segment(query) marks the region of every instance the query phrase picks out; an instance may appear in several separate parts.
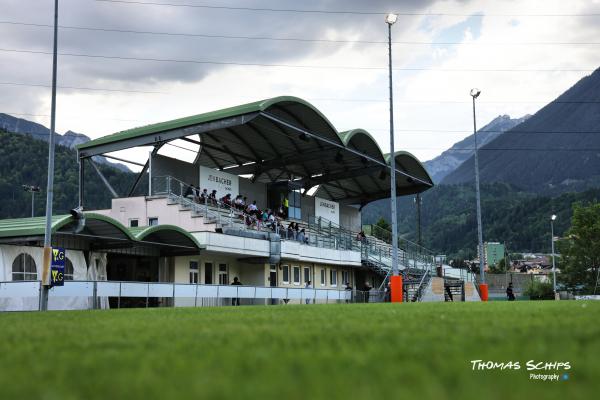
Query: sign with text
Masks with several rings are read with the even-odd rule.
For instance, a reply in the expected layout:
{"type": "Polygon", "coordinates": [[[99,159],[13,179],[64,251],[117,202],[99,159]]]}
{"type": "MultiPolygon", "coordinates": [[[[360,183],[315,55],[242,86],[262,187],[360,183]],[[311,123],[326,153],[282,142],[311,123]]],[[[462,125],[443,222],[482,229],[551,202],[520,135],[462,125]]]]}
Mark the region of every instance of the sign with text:
{"type": "Polygon", "coordinates": [[[339,203],[331,201],[317,197],[315,197],[315,214],[316,218],[321,217],[330,221],[335,224],[339,225],[339,203]]]}
{"type": "Polygon", "coordinates": [[[52,255],[50,272],[51,286],[63,286],[64,284],[65,262],[66,258],[65,249],[61,248],[52,247],[52,255]]]}
{"type": "Polygon", "coordinates": [[[217,190],[217,197],[222,197],[230,193],[235,198],[239,193],[239,177],[222,171],[212,169],[204,166],[200,166],[200,172],[199,187],[200,191],[206,188],[209,194],[214,190],[217,190]]]}

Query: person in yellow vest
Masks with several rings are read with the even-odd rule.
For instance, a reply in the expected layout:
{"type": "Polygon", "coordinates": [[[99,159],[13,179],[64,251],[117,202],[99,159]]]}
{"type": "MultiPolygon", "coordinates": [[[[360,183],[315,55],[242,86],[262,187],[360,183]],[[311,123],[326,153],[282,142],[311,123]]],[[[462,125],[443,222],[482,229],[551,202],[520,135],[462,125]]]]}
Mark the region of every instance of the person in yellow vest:
{"type": "Polygon", "coordinates": [[[289,202],[287,197],[285,197],[283,203],[283,211],[286,219],[288,218],[289,214],[288,215],[289,202]]]}

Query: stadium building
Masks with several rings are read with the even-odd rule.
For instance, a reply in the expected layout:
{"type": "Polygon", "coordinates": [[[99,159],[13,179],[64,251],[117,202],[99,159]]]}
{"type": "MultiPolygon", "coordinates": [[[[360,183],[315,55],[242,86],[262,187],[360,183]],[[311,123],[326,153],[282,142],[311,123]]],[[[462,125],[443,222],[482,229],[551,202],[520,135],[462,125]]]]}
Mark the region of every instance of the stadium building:
{"type": "MultiPolygon", "coordinates": [[[[361,129],[339,133],[321,112],[305,101],[290,96],[276,98],[123,131],[79,145],[79,198],[72,201],[86,212],[53,217],[53,246],[66,249],[65,286],[51,289],[50,308],[211,305],[229,304],[239,298],[242,304],[381,300],[380,291],[391,270],[390,232],[361,226],[361,208],[373,201],[390,197],[390,154],[384,154],[369,133],[361,129]],[[126,162],[118,152],[135,148],[147,149],[148,159],[128,193],[116,193],[95,164],[94,157],[100,156],[126,162]],[[86,209],[84,169],[94,168],[113,196],[111,208],[102,210],[86,209]],[[147,194],[135,195],[142,181],[147,181],[147,194]],[[242,285],[230,285],[236,277],[242,285]]],[[[0,309],[36,309],[42,258],[44,218],[0,220],[0,305],[0,309]],[[22,281],[19,289],[9,284],[13,281],[22,281]]],[[[405,280],[405,300],[444,300],[444,278],[437,278],[433,253],[409,241],[401,241],[399,259],[405,280]]],[[[397,195],[419,194],[434,185],[422,164],[410,152],[395,152],[397,195]]],[[[471,280],[460,271],[449,271],[447,279],[454,279],[462,300],[478,299],[471,280]]]]}

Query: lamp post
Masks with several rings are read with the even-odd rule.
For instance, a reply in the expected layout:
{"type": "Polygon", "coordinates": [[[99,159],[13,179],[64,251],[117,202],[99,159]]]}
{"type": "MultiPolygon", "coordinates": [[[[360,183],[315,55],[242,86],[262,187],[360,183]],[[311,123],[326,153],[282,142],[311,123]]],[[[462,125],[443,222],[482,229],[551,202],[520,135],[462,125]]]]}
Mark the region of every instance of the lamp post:
{"type": "Polygon", "coordinates": [[[391,35],[391,30],[392,26],[397,20],[397,15],[392,13],[391,13],[386,16],[385,21],[388,26],[388,44],[389,78],[389,103],[390,125],[390,167],[391,193],[390,197],[392,232],[392,275],[398,275],[399,272],[398,267],[397,248],[398,244],[397,231],[397,216],[396,193],[395,159],[394,154],[394,132],[393,109],[393,95],[392,72],[392,58],[391,35]]]}
{"type": "Polygon", "coordinates": [[[386,16],[385,21],[388,26],[388,54],[389,76],[389,96],[390,118],[390,187],[391,191],[390,196],[392,232],[392,267],[391,265],[392,275],[390,280],[391,294],[391,302],[402,302],[402,296],[403,290],[402,279],[399,275],[398,262],[398,244],[397,221],[396,189],[394,131],[393,112],[393,95],[392,72],[392,58],[391,31],[392,25],[397,21],[398,15],[391,13],[386,16]]]}
{"type": "Polygon", "coordinates": [[[553,290],[555,298],[557,300],[556,280],[555,256],[554,237],[553,228],[553,224],[557,217],[557,216],[553,214],[550,219],[551,227],[551,240],[552,262],[553,284],[553,290]]]}
{"type": "Polygon", "coordinates": [[[485,282],[484,257],[481,211],[480,194],[479,172],[478,161],[478,154],[476,118],[475,100],[481,93],[480,89],[474,88],[469,92],[472,98],[473,116],[474,144],[475,181],[476,187],[476,204],[477,216],[478,238],[479,259],[480,271],[480,291],[482,300],[487,302],[488,296],[488,288],[485,282]]]}
{"type": "Polygon", "coordinates": [[[51,112],[51,122],[49,144],[48,173],[47,178],[46,216],[44,243],[44,252],[42,270],[40,297],[40,310],[43,311],[47,310],[48,304],[48,296],[50,285],[50,268],[52,253],[51,234],[52,236],[52,213],[53,191],[54,169],[55,139],[56,103],[57,60],[58,12],[58,0],[54,1],[54,33],[53,54],[52,77],[51,112]]]}
{"type": "Polygon", "coordinates": [[[35,193],[39,193],[41,191],[40,190],[39,186],[27,185],[22,185],[24,191],[30,192],[32,196],[31,207],[31,216],[33,219],[34,215],[35,193]]]}

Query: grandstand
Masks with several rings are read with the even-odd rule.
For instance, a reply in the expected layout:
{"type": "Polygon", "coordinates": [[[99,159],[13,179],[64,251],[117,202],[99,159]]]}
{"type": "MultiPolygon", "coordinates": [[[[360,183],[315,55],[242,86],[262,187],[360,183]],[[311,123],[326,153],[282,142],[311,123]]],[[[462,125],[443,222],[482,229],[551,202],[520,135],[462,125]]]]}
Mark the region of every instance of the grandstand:
{"type": "MultiPolygon", "coordinates": [[[[346,301],[383,301],[385,285],[391,270],[391,234],[376,227],[362,227],[361,208],[374,200],[390,198],[390,154],[384,154],[369,133],[360,129],[339,133],[321,112],[305,101],[291,97],[278,97],[249,104],[137,128],[99,138],[77,146],[80,169],[78,205],[85,210],[85,222],[75,216],[55,217],[53,246],[66,248],[73,280],[87,283],[75,289],[75,281],[51,291],[51,308],[71,308],[146,306],[189,306],[224,304],[241,297],[241,304],[346,301]],[[117,194],[99,170],[95,169],[114,196],[109,210],[86,210],[84,169],[95,164],[93,158],[99,155],[124,161],[116,152],[140,147],[148,149],[149,157],[128,193],[117,194]],[[140,181],[147,178],[149,190],[144,196],[134,195],[140,181]],[[183,157],[174,148],[193,154],[193,158],[183,157]],[[242,285],[229,286],[236,276],[242,285]]],[[[42,219],[0,220],[0,286],[0,306],[4,309],[36,309],[34,284],[25,293],[8,284],[28,271],[30,280],[39,273],[43,238],[42,219]]],[[[404,280],[404,300],[411,301],[478,300],[471,275],[453,270],[443,277],[436,266],[433,252],[401,238],[399,245],[399,261],[404,280]]],[[[411,153],[395,152],[397,195],[417,194],[433,187],[433,182],[419,161],[411,153]]]]}

